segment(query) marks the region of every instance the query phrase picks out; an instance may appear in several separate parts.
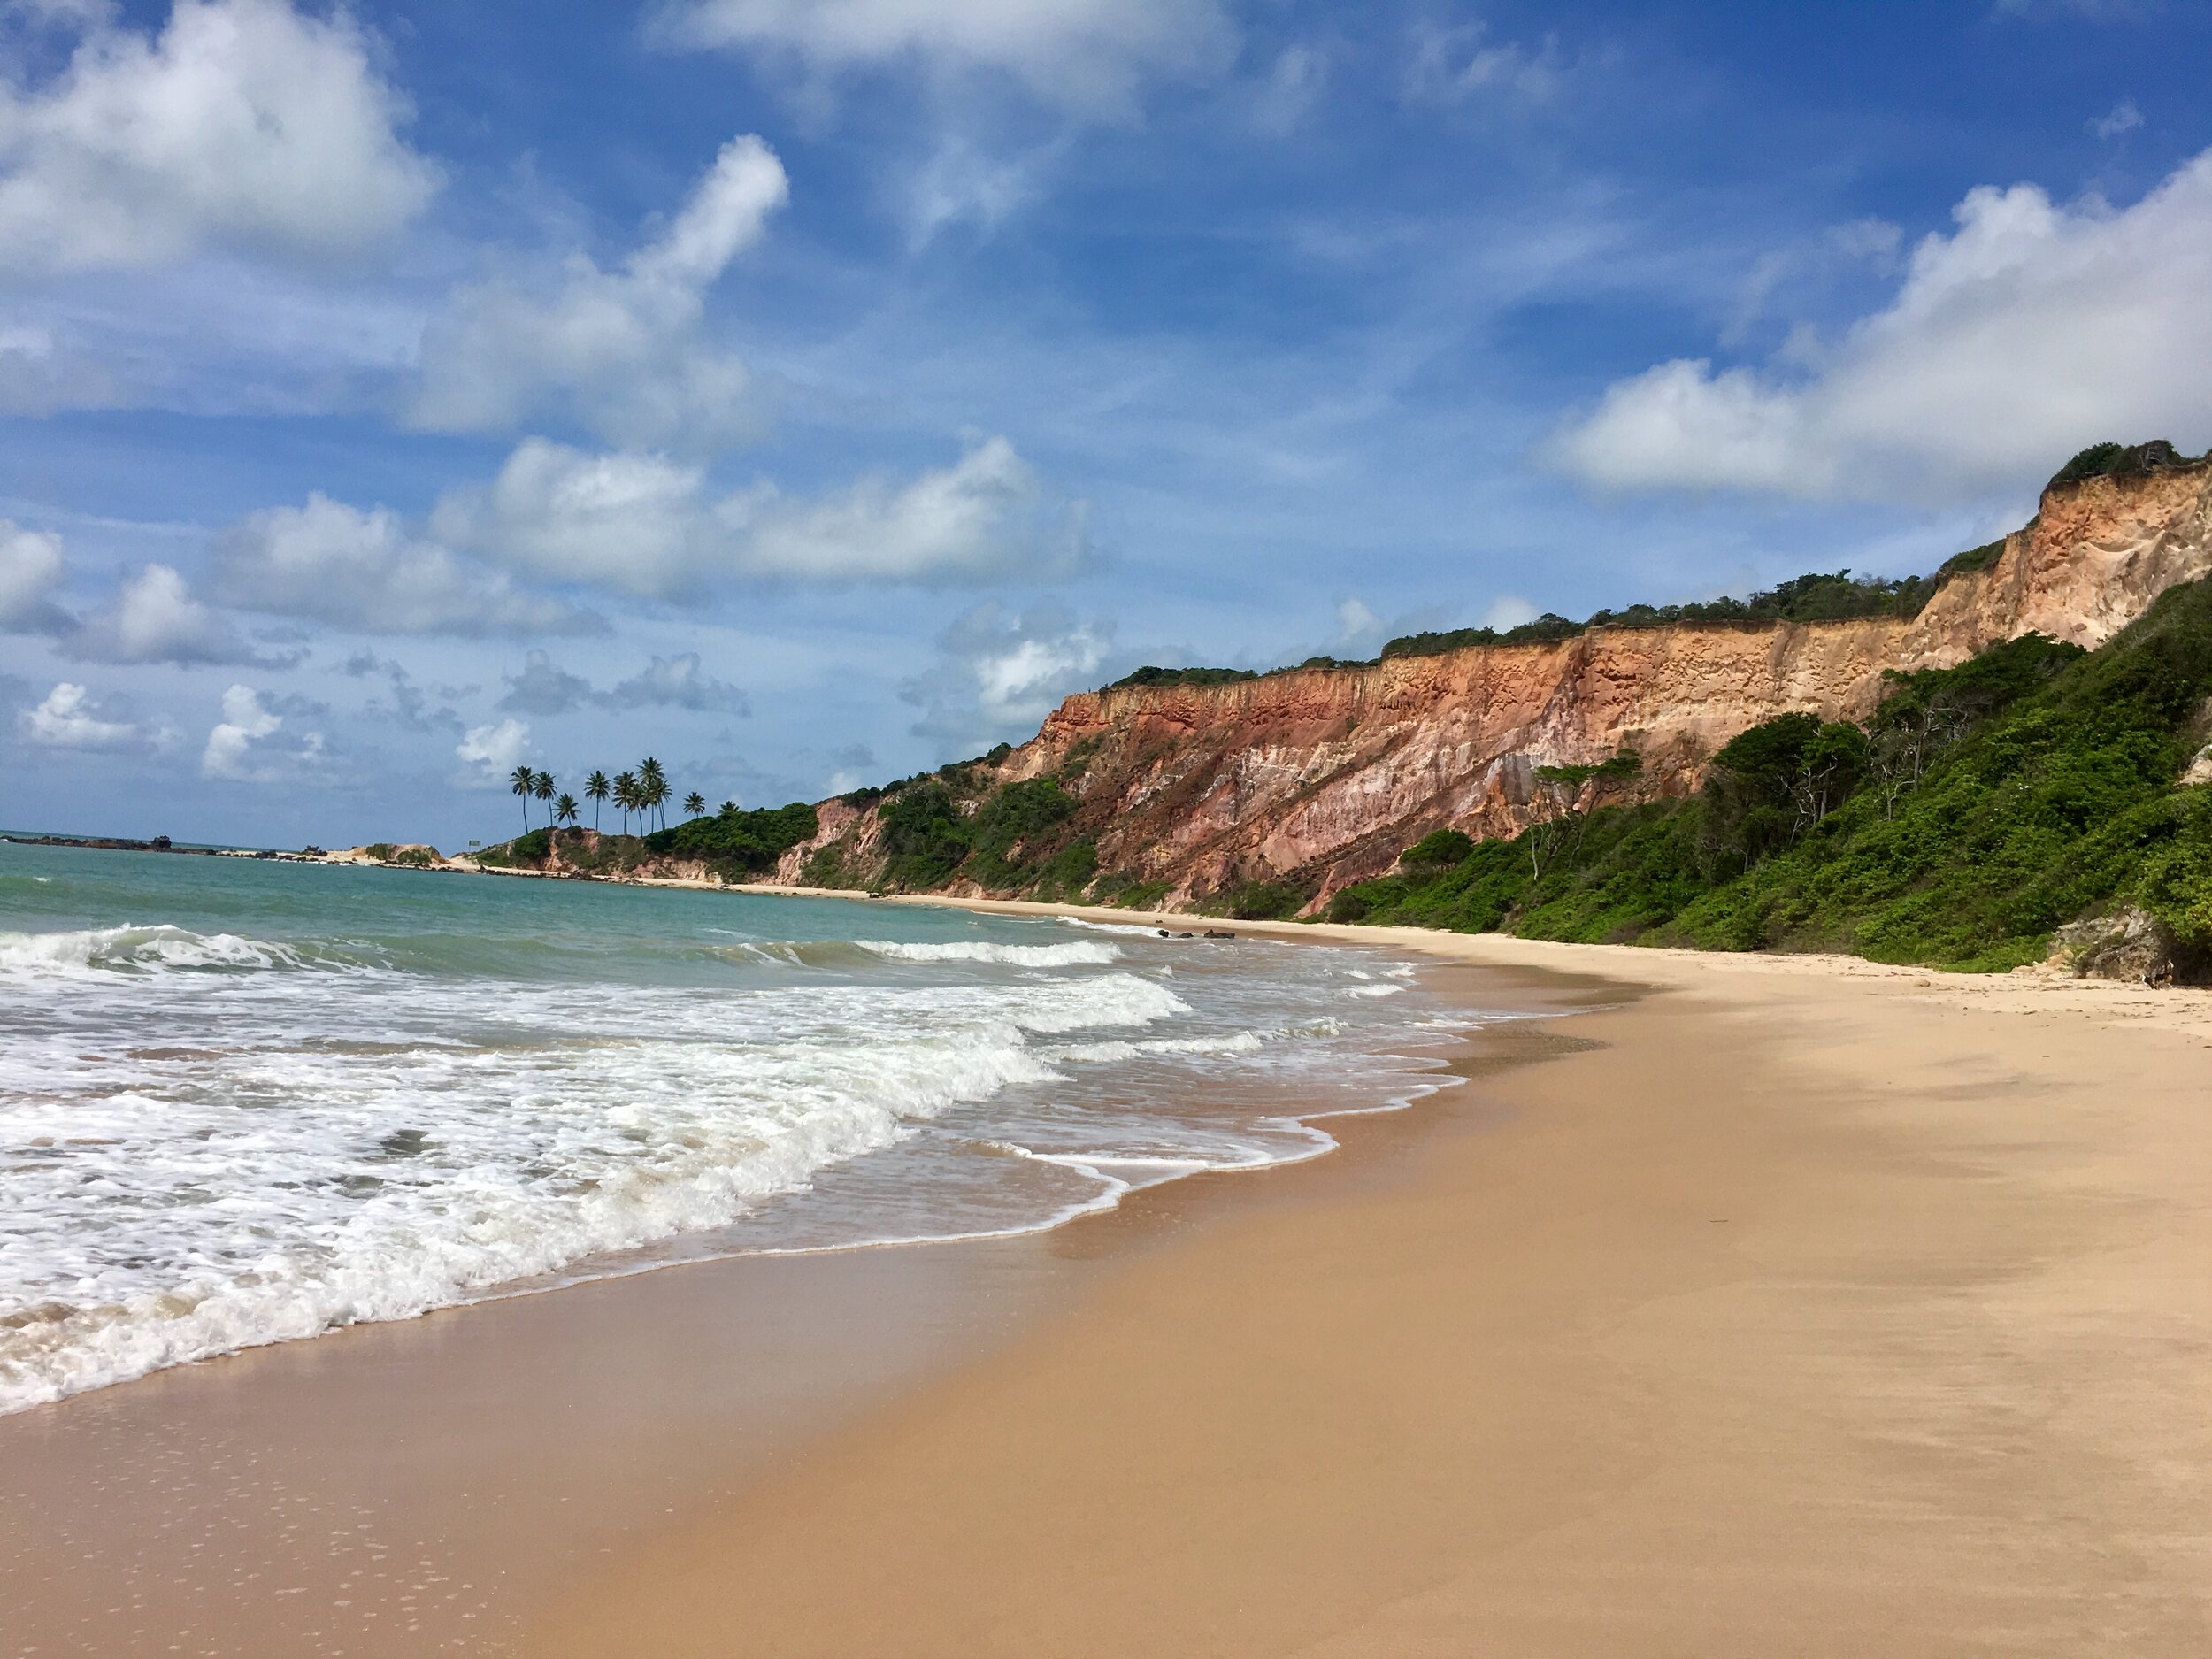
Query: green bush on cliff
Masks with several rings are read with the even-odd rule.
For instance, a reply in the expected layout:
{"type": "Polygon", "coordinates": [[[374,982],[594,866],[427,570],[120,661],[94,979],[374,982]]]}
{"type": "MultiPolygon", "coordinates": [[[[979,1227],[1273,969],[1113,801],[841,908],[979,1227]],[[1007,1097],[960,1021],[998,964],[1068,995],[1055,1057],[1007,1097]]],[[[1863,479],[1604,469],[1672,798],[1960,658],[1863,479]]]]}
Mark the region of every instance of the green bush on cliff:
{"type": "Polygon", "coordinates": [[[644,844],[655,856],[698,860],[727,875],[755,875],[773,868],[785,852],[813,837],[819,831],[816,808],[805,803],[793,803],[780,808],[732,810],[691,819],[643,837],[644,844]]]}
{"type": "Polygon", "coordinates": [[[2093,654],[2033,635],[2007,642],[1956,668],[1892,677],[1890,693],[1864,730],[1792,715],[1751,728],[1718,753],[1706,787],[1691,800],[1592,810],[1563,835],[1553,825],[1482,845],[1443,868],[1417,860],[1336,895],[1332,917],[1586,941],[1639,940],[1725,949],[1835,949],[1886,960],[1994,971],[2042,956],[2053,929],[2086,912],[2123,902],[2140,904],[2190,944],[2212,945],[2212,791],[2174,782],[2202,737],[2197,726],[2212,694],[2212,581],[2171,588],[2144,618],[2093,654]]]}
{"type": "Polygon", "coordinates": [[[880,846],[886,858],[883,879],[886,886],[895,890],[916,891],[938,887],[948,882],[970,853],[968,829],[949,791],[940,783],[926,783],[907,787],[879,810],[880,846]]]}

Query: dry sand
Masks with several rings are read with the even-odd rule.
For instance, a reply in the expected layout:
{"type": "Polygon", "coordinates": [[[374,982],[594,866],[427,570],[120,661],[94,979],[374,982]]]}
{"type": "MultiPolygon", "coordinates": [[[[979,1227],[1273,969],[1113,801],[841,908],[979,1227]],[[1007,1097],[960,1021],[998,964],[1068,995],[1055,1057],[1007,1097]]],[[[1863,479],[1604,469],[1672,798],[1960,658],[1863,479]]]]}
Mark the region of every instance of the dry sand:
{"type": "Polygon", "coordinates": [[[1034,1659],[1039,1655],[2200,1655],[2212,1651],[2212,1026],[2203,995],[1953,978],[1849,965],[1411,937],[1396,941],[1475,960],[1602,972],[1657,987],[1631,1005],[1558,1024],[1570,1051],[1444,1097],[1448,1125],[1389,1179],[1220,1221],[1174,1250],[1138,1257],[1005,1349],[935,1383],[582,1584],[541,1618],[521,1649],[536,1659],[751,1655],[1034,1659]]]}

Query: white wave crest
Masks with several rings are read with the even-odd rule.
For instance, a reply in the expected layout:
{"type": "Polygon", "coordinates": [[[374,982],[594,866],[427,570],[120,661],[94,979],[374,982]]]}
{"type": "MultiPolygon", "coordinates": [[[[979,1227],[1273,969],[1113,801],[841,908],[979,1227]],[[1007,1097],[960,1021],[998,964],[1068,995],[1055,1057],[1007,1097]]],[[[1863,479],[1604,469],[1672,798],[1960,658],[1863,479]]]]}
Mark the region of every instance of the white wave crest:
{"type": "MultiPolygon", "coordinates": [[[[120,1191],[145,1186],[143,1128],[119,1116],[111,1139],[77,1151],[41,1217],[26,1206],[13,1296],[0,1296],[0,1414],[239,1348],[314,1336],[348,1324],[405,1318],[556,1271],[579,1260],[729,1224],[762,1197],[798,1188],[826,1167],[890,1145],[949,1107],[1056,1076],[1010,1031],[830,1047],[804,1043],[731,1050],[654,1042],[580,1048],[523,1089],[480,1097],[475,1110],[433,1118],[434,1133],[396,1155],[365,1141],[358,1119],[298,1121],[282,1136],[218,1109],[195,1141],[193,1179],[245,1186],[264,1210],[282,1208],[298,1236],[241,1253],[183,1234],[201,1212],[159,1204],[87,1218],[72,1212],[64,1187],[89,1174],[120,1191]],[[148,1275],[140,1260],[197,1263],[148,1275]]],[[[297,1097],[344,1086],[327,1058],[300,1053],[270,1064],[270,1079],[297,1097]]],[[[457,1078],[481,1059],[451,1061],[457,1078]]]]}
{"type": "Polygon", "coordinates": [[[41,933],[0,933],[0,971],[35,975],[93,972],[156,972],[166,970],[234,970],[303,969],[311,965],[288,947],[228,933],[204,935],[164,923],[41,933]]]}
{"type": "Polygon", "coordinates": [[[1122,949],[1110,943],[1084,941],[1038,946],[1010,945],[975,941],[919,942],[864,941],[854,941],[862,949],[888,960],[913,962],[972,962],[1029,967],[1054,967],[1106,964],[1122,959],[1122,949]]]}
{"type": "Polygon", "coordinates": [[[1180,1039],[1163,1039],[1073,1045],[1053,1050],[1047,1056],[1056,1062],[1082,1063],[1117,1063],[1149,1056],[1173,1056],[1234,1057],[1259,1053],[1264,1045],[1257,1033],[1244,1031],[1224,1036],[1180,1039]]]}

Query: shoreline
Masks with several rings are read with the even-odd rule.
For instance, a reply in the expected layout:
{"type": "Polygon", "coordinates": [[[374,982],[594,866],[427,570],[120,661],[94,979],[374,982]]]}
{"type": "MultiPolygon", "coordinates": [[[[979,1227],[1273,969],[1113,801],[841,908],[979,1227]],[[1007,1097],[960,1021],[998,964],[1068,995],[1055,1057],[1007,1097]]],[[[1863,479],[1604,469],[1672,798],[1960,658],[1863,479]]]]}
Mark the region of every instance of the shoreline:
{"type": "MultiPolygon", "coordinates": [[[[1345,1124],[1335,1155],[1259,1171],[1189,1176],[1050,1232],[910,1250],[710,1260],[338,1333],[76,1396],[32,1433],[0,1418],[1,1514],[43,1517],[50,1539],[0,1518],[0,1590],[67,1652],[119,1582],[227,1655],[303,1652],[301,1607],[345,1620],[354,1654],[519,1653],[560,1659],[725,1654],[730,1628],[778,1654],[1380,1655],[1425,1652],[1983,1653],[2001,1631],[2010,1651],[2168,1653],[2176,1632],[2212,1630],[2212,1601],[2173,1566],[2174,1540],[2212,1535],[2212,1500],[2182,1447],[2212,1447],[2212,1408],[2193,1356],[2212,1345],[2192,1290],[2212,1268],[2212,1132],[2187,1112],[2212,1045],[2212,995],[2100,982],[1935,973],[1839,958],[1735,956],[1316,924],[1231,923],[1237,933],[1417,952],[1452,972],[1612,1006],[1486,1034],[1462,1087],[1345,1124]],[[444,1596],[438,1643],[388,1640],[365,1616],[420,1611],[444,1596]],[[306,1552],[287,1504],[352,1519],[306,1552]],[[265,1601],[247,1585],[275,1563],[305,1601],[265,1601]],[[2073,1399],[2061,1472],[2037,1442],[2073,1399]],[[2094,1640],[2116,1598],[2145,1640],[2094,1640]],[[414,1551],[412,1589],[380,1580],[388,1554],[414,1551]],[[1959,1532],[1939,1512],[1978,1494],[1987,1512],[1959,1532]],[[1942,1447],[1932,1486],[1896,1446],[1942,1447]],[[1974,1594],[1937,1594],[1928,1553],[1974,1594]],[[1854,1284],[1863,1306],[1825,1310],[1833,1286],[1854,1284]],[[93,1543],[111,1551],[101,1583],[83,1582],[93,1543]],[[840,1576],[868,1560],[865,1596],[840,1576]]],[[[906,895],[892,902],[1184,929],[1176,915],[906,895]]],[[[167,1652],[111,1620],[88,1652],[167,1652]]]]}
{"type": "Polygon", "coordinates": [[[1647,994],[1578,1018],[1561,1052],[1447,1094],[1417,1168],[1287,1210],[1234,1214],[1132,1264],[1050,1322],[833,1437],[808,1462],[641,1548],[542,1612],[518,1651],[535,1659],[723,1654],[730,1629],[779,1655],[1202,1655],[1321,1659],[1478,1653],[1865,1655],[2199,1652],[2212,1632],[2200,1540],[2211,1535],[2212,1353],[2212,1129],[2201,1114],[2212,996],[2093,982],[1939,975],[1843,959],[1740,957],[1425,933],[1389,941],[1491,967],[1594,972],[1647,994]]]}
{"type": "MultiPolygon", "coordinates": [[[[181,1649],[242,1656],[340,1648],[356,1655],[488,1651],[478,1632],[507,1630],[580,1572],[652,1537],[661,1525],[711,1515],[718,1503],[847,1425],[975,1361],[1138,1257],[1177,1244],[1217,1217],[1364,1179],[1369,1164],[1432,1133],[1441,1114],[1419,1109],[1466,1090],[1446,1087],[1405,1109],[1337,1118],[1333,1154],[1256,1170],[1202,1172],[1123,1194],[1116,1206],[1047,1230],[911,1247],[708,1258],[346,1329],[169,1370],[0,1419],[0,1603],[27,1611],[18,1634],[42,1652],[96,1651],[110,1659],[181,1649]]],[[[1508,974],[1481,1001],[1539,1014],[1562,1006],[1548,976],[1508,974]]]]}

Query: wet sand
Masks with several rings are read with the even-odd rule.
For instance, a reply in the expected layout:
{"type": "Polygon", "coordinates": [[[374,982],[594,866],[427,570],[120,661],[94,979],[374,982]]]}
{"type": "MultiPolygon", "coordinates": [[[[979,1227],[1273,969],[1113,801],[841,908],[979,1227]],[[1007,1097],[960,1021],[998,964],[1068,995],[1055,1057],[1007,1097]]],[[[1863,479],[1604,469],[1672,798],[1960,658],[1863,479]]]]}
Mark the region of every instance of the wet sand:
{"type": "Polygon", "coordinates": [[[2194,1655],[2212,1651],[2212,1026],[2203,995],[1966,979],[1851,965],[1429,941],[1470,958],[1609,971],[1657,987],[1632,1005],[1561,1023],[1572,1050],[1463,1090],[1402,1179],[1227,1220],[1127,1264],[995,1354],[937,1380],[584,1583],[537,1621],[520,1651],[544,1659],[709,1655],[2194,1655]]]}

